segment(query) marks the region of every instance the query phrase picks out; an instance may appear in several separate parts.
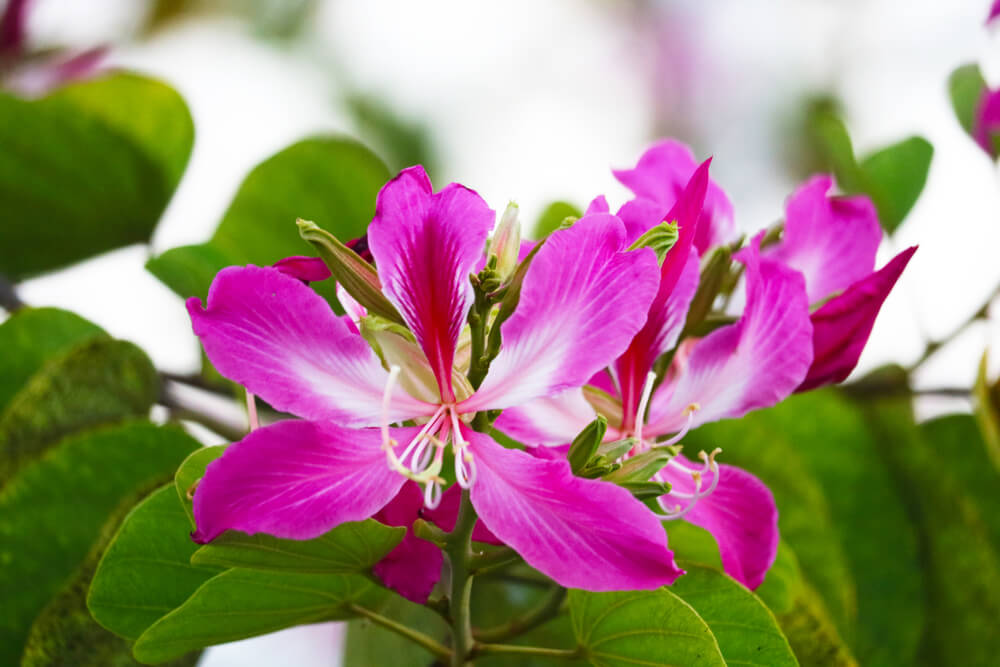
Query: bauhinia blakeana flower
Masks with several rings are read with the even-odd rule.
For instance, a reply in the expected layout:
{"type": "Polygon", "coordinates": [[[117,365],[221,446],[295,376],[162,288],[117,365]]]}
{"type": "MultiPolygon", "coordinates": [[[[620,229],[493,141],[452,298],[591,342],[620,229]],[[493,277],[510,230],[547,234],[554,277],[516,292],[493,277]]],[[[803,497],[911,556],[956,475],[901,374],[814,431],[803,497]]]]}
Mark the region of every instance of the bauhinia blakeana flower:
{"type": "Polygon", "coordinates": [[[975,111],[973,122],[973,137],[983,150],[990,156],[995,159],[1000,155],[1000,89],[992,89],[986,88],[983,92],[975,111]]]}
{"type": "MultiPolygon", "coordinates": [[[[689,338],[676,347],[698,280],[698,254],[693,242],[699,225],[705,223],[702,208],[708,186],[708,162],[697,169],[666,219],[679,223],[679,238],[662,265],[657,295],[652,301],[646,323],[607,371],[594,376],[586,392],[575,390],[520,406],[501,415],[496,426],[527,443],[542,445],[565,443],[598,413],[608,419],[607,442],[630,437],[635,444],[625,459],[679,442],[689,429],[710,421],[741,416],[754,409],[771,406],[791,394],[803,380],[812,360],[812,332],[803,276],[779,262],[759,257],[761,234],[737,256],[746,268],[746,306],[740,319],[699,339],[689,338]],[[654,364],[663,354],[676,348],[672,364],[654,391],[654,364]]],[[[754,476],[735,467],[716,464],[714,454],[701,453],[702,464],[695,464],[682,456],[674,456],[652,479],[671,483],[670,493],[660,498],[664,520],[683,519],[706,529],[716,538],[726,572],[750,587],[758,586],[775,558],[778,540],[777,512],[771,492],[754,476]]]]}
{"type": "Polygon", "coordinates": [[[829,175],[817,175],[800,188],[788,199],[783,234],[780,242],[764,251],[763,256],[779,261],[800,272],[805,280],[810,304],[826,303],[811,314],[814,327],[814,361],[807,376],[799,387],[799,391],[845,380],[856,365],[882,305],[916,248],[903,251],[878,272],[874,272],[875,258],[882,234],[875,207],[866,196],[836,197],[828,195],[834,181],[829,175]]]}
{"type": "Polygon", "coordinates": [[[458,485],[468,490],[481,522],[493,535],[519,552],[528,563],[565,586],[592,590],[647,589],[670,583],[679,575],[659,520],[625,489],[608,482],[574,477],[566,461],[541,459],[502,446],[468,426],[475,412],[507,408],[574,389],[621,354],[644,322],[658,283],[659,268],[652,250],[628,251],[624,224],[611,214],[589,215],[550,236],[534,256],[525,274],[516,311],[501,326],[502,346],[477,390],[455,372],[457,353],[473,297],[468,275],[480,263],[495,215],[476,193],[454,183],[435,194],[422,167],[407,168],[381,190],[367,238],[384,294],[407,324],[399,340],[421,353],[408,369],[393,363],[388,370],[356,328],[351,315],[337,317],[326,302],[301,281],[273,267],[229,267],[214,279],[204,308],[197,298],[187,302],[194,328],[215,368],[280,410],[302,417],[256,429],[208,467],[195,495],[196,541],[210,541],[227,529],[297,539],[314,538],[341,523],[387,513],[386,521],[404,523],[422,485],[424,504],[432,508],[442,502],[443,466],[452,461],[458,485]],[[431,392],[412,390],[402,374],[420,365],[434,381],[431,392]],[[412,419],[416,426],[392,426],[412,419]]]}

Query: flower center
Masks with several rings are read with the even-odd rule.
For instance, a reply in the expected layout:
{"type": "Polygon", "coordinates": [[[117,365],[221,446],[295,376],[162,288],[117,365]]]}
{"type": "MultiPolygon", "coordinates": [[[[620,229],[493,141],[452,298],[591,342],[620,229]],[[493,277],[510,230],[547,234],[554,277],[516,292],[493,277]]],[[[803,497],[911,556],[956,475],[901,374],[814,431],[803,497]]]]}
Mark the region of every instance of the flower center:
{"type": "Polygon", "coordinates": [[[382,447],[386,454],[389,467],[407,478],[424,485],[424,503],[431,510],[439,505],[445,480],[441,475],[445,450],[450,439],[454,456],[454,470],[457,483],[463,488],[470,488],[476,479],[476,466],[469,444],[462,435],[459,413],[455,403],[442,403],[430,418],[412,439],[404,445],[392,438],[389,428],[389,414],[392,394],[401,370],[399,366],[392,365],[383,396],[381,424],[382,447]]]}

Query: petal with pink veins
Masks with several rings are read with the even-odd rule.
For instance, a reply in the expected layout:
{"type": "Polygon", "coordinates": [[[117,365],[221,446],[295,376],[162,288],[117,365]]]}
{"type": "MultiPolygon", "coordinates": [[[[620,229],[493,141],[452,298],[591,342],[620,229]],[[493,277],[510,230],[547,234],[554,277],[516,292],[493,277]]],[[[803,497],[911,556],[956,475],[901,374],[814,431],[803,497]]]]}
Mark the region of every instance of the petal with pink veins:
{"type": "Polygon", "coordinates": [[[882,231],[875,208],[868,196],[834,197],[827,195],[833,184],[832,176],[824,174],[813,177],[788,198],[784,231],[780,243],[763,251],[762,256],[782,262],[804,274],[810,304],[819,302],[871,273],[874,267],[876,253],[882,238],[882,231]]]}
{"type": "Polygon", "coordinates": [[[650,250],[624,251],[625,231],[618,218],[605,214],[596,214],[579,219],[571,228],[553,232],[534,258],[525,275],[519,302],[513,314],[501,327],[501,349],[478,391],[461,405],[464,412],[505,408],[584,385],[590,377],[620,354],[643,323],[657,284],[658,270],[655,254],[650,250]]]}
{"type": "Polygon", "coordinates": [[[536,458],[525,452],[504,448],[485,435],[470,431],[463,434],[470,441],[479,476],[471,490],[471,499],[481,521],[500,539],[519,553],[527,563],[565,587],[594,591],[629,590],[647,590],[670,584],[684,572],[677,567],[667,544],[664,528],[652,512],[623,488],[608,482],[574,477],[567,461],[536,458]]]}
{"type": "MultiPolygon", "coordinates": [[[[393,499],[406,479],[388,467],[379,429],[350,429],[327,423],[288,420],[257,429],[227,449],[223,456],[209,465],[195,492],[193,508],[197,529],[191,536],[198,543],[209,542],[226,530],[236,530],[249,534],[264,533],[278,537],[300,540],[315,538],[344,522],[361,520],[371,517],[393,499]]],[[[412,439],[419,429],[415,428],[393,428],[393,437],[400,441],[412,439]]]]}
{"type": "Polygon", "coordinates": [[[581,388],[575,388],[554,396],[541,398],[507,409],[499,416],[493,426],[515,440],[529,446],[539,446],[560,445],[572,441],[597,415],[590,403],[585,399],[581,388]]]}
{"type": "Polygon", "coordinates": [[[599,195],[590,202],[584,214],[588,215],[596,213],[610,213],[610,207],[604,195],[599,195]]]}
{"type": "Polygon", "coordinates": [[[396,306],[424,351],[439,383],[444,400],[453,401],[455,397],[451,382],[451,375],[457,341],[474,297],[468,275],[482,258],[486,240],[495,220],[495,214],[474,191],[454,183],[434,194],[429,178],[421,166],[406,169],[383,187],[377,199],[375,216],[368,230],[368,243],[377,266],[385,295],[396,306]]]}
{"type": "Polygon", "coordinates": [[[726,418],[739,417],[754,409],[771,406],[787,397],[804,379],[812,361],[812,327],[802,274],[778,262],[759,258],[759,244],[763,231],[737,257],[746,264],[747,301],[743,315],[736,323],[720,328],[694,343],[689,343],[690,355],[678,355],[670,372],[652,396],[645,433],[652,436],[681,431],[688,421],[689,406],[696,405],[691,426],[726,418]]]}
{"type": "Polygon", "coordinates": [[[845,380],[856,365],[872,330],[876,318],[882,305],[916,250],[916,246],[903,250],[883,268],[850,286],[840,295],[830,300],[812,314],[814,359],[806,377],[796,391],[803,391],[845,380]]]}
{"type": "MultiPolygon", "coordinates": [[[[613,171],[615,177],[638,197],[655,201],[662,205],[664,211],[669,210],[676,202],[698,165],[689,147],[675,140],[670,139],[654,144],[641,156],[635,168],[613,171]]],[[[705,205],[694,243],[700,254],[713,247],[729,241],[734,235],[733,207],[725,193],[715,182],[710,181],[705,200],[705,205]]]]}
{"type": "MultiPolygon", "coordinates": [[[[298,280],[270,267],[228,267],[218,273],[209,290],[206,309],[198,298],[188,299],[187,306],[195,333],[201,340],[207,356],[222,375],[242,385],[280,411],[315,420],[331,420],[343,425],[366,426],[379,424],[382,398],[388,375],[365,340],[350,330],[347,323],[335,315],[325,300],[298,280]]],[[[416,400],[401,391],[396,391],[389,412],[389,421],[394,422],[432,413],[436,407],[416,400]]]]}
{"type": "MultiPolygon", "coordinates": [[[[719,481],[713,492],[697,501],[684,517],[686,521],[707,530],[717,542],[725,572],[752,590],[760,585],[775,559],[779,540],[778,511],[772,494],[765,484],[753,475],[735,466],[719,465],[719,481]]],[[[690,494],[695,493],[695,485],[691,475],[668,465],[658,476],[671,484],[672,490],[690,494]]],[[[668,494],[660,502],[671,512],[677,504],[684,506],[691,501],[682,499],[673,500],[668,494]]],[[[674,460],[695,470],[702,466],[679,456],[674,460]]],[[[712,473],[705,473],[702,489],[711,483],[712,473]]]]}
{"type": "Polygon", "coordinates": [[[442,551],[437,545],[417,537],[413,531],[412,524],[419,516],[424,503],[423,493],[418,484],[407,480],[393,499],[374,516],[377,521],[390,526],[402,526],[407,528],[406,534],[401,542],[374,566],[373,572],[386,586],[394,590],[407,599],[420,604],[425,603],[433,588],[440,578],[443,561],[442,551]]]}

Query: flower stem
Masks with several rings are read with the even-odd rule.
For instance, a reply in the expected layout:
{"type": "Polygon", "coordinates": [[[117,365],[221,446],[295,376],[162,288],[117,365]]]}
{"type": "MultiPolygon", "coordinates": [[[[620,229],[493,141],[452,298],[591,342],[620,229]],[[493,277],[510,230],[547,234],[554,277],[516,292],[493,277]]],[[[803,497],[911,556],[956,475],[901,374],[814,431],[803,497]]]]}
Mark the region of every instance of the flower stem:
{"type": "Polygon", "coordinates": [[[0,308],[12,313],[21,308],[26,304],[17,295],[14,283],[1,274],[0,276],[0,308]]]}
{"type": "Polygon", "coordinates": [[[450,589],[450,615],[452,619],[452,649],[450,666],[459,667],[467,664],[473,645],[470,604],[473,576],[470,571],[471,551],[471,537],[476,519],[476,514],[471,502],[468,490],[463,490],[459,510],[454,529],[448,537],[445,552],[448,558],[451,572],[450,589]]]}
{"type": "Polygon", "coordinates": [[[350,607],[352,611],[387,629],[400,635],[421,646],[441,660],[450,660],[452,655],[451,650],[430,637],[370,610],[352,603],[350,607]]]}
{"type": "Polygon", "coordinates": [[[583,658],[583,651],[579,647],[575,649],[557,649],[541,647],[504,644],[478,644],[476,647],[476,652],[482,654],[500,654],[530,656],[537,656],[570,660],[583,658]]]}
{"type": "Polygon", "coordinates": [[[480,641],[493,642],[502,641],[515,637],[543,624],[558,615],[563,602],[567,594],[566,589],[556,586],[547,593],[537,606],[530,610],[523,616],[511,620],[497,627],[485,629],[475,633],[476,639],[480,641]]]}

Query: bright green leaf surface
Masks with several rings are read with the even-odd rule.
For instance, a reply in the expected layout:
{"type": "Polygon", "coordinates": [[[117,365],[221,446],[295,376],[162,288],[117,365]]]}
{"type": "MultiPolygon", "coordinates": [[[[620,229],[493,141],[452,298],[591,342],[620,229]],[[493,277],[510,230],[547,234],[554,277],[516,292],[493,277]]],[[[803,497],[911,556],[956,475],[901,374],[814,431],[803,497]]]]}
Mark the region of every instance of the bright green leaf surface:
{"type": "Polygon", "coordinates": [[[267,633],[295,625],[345,619],[354,616],[350,605],[378,606],[386,593],[362,575],[314,575],[233,569],[222,573],[207,581],[181,606],[160,619],[142,634],[134,646],[134,655],[142,662],[156,663],[175,658],[195,649],[267,633]]]}
{"type": "Polygon", "coordinates": [[[726,664],[709,627],[690,606],[665,587],[659,590],[598,593],[575,590],[569,592],[569,603],[574,635],[585,650],[587,659],[596,667],[631,667],[635,665],[682,665],[686,667],[721,666],[726,664]]]}
{"type": "MultiPolygon", "coordinates": [[[[150,260],[146,267],[182,297],[206,296],[211,279],[222,266],[233,264],[269,265],[287,256],[311,254],[311,247],[300,238],[295,222],[299,218],[311,220],[344,241],[363,235],[374,214],[377,193],[390,177],[388,169],[371,151],[355,141],[338,137],[314,137],[294,144],[258,165],[245,179],[211,240],[205,244],[174,249],[150,260]]],[[[329,285],[319,284],[318,288],[332,296],[329,285]]]]}
{"type": "MultiPolygon", "coordinates": [[[[89,667],[133,667],[139,664],[132,657],[130,642],[115,635],[99,625],[92,617],[86,605],[87,593],[99,561],[108,544],[118,531],[119,525],[132,508],[148,494],[143,491],[127,496],[109,517],[84,562],[64,589],[52,599],[35,621],[29,633],[21,663],[21,667],[54,667],[58,666],[89,667]]],[[[192,653],[172,663],[172,667],[191,667],[198,661],[199,653],[192,653]]],[[[181,514],[182,526],[187,526],[178,507],[177,512],[181,514]]],[[[171,489],[170,498],[177,504],[171,489]]]]}
{"type": "Polygon", "coordinates": [[[251,536],[235,531],[228,531],[198,550],[191,558],[194,564],[319,574],[324,573],[336,574],[368,571],[401,541],[406,531],[405,527],[389,527],[370,519],[365,521],[344,523],[316,539],[300,541],[276,538],[262,533],[251,536]]]}
{"type": "Polygon", "coordinates": [[[894,232],[903,221],[919,197],[926,182],[933,153],[933,146],[924,138],[914,136],[877,151],[861,161],[860,166],[864,173],[867,192],[877,207],[881,224],[888,233],[894,232]]]}
{"type": "Polygon", "coordinates": [[[953,71],[948,80],[949,95],[956,117],[966,133],[971,135],[973,131],[975,115],[982,95],[986,87],[986,83],[977,64],[966,64],[953,71]]]}
{"type": "Polygon", "coordinates": [[[97,338],[78,345],[62,356],[48,361],[19,391],[0,415],[0,485],[6,482],[17,469],[63,437],[79,430],[135,416],[145,416],[155,400],[159,387],[157,374],[146,354],[131,343],[104,338],[97,338]]]}
{"type": "Polygon", "coordinates": [[[857,667],[858,663],[841,637],[827,613],[823,602],[812,588],[804,583],[798,591],[791,610],[778,616],[779,623],[800,664],[804,667],[857,667]]]}
{"type": "Polygon", "coordinates": [[[715,569],[692,563],[680,561],[680,566],[688,572],[670,587],[670,591],[688,603],[708,625],[715,637],[727,664],[756,665],[763,667],[796,666],[798,663],[774,616],[759,598],[734,580],[715,569]]]}
{"type": "Polygon", "coordinates": [[[89,339],[107,336],[101,328],[71,312],[53,308],[22,308],[0,324],[0,379],[0,411],[28,381],[50,359],[68,351],[74,345],[89,339]]]}
{"type": "Polygon", "coordinates": [[[169,475],[197,443],[177,427],[159,427],[143,422],[134,422],[78,434],[65,440],[37,460],[26,466],[0,492],[0,587],[4,601],[0,609],[0,664],[12,664],[19,656],[25,636],[34,618],[82,562],[108,516],[126,496],[169,475]]]}
{"type": "Polygon", "coordinates": [[[207,465],[221,456],[228,445],[215,446],[199,448],[184,460],[178,468],[175,475],[175,488],[182,507],[188,518],[192,530],[196,527],[194,522],[192,506],[192,495],[197,483],[204,475],[207,465]]]}
{"type": "Polygon", "coordinates": [[[548,205],[536,221],[532,230],[532,238],[539,239],[543,239],[557,229],[567,217],[581,217],[582,213],[579,208],[569,203],[560,201],[556,201],[548,205]]]}
{"type": "Polygon", "coordinates": [[[176,92],[161,82],[131,74],[118,73],[68,85],[41,99],[28,101],[0,91],[0,202],[0,271],[15,281],[125,245],[148,241],[182,174],[193,144],[193,125],[185,103],[176,92]]]}
{"type": "Polygon", "coordinates": [[[203,583],[219,572],[218,568],[190,564],[190,558],[198,547],[190,538],[190,526],[172,485],[170,484],[159,489],[132,510],[121,525],[96,568],[87,601],[92,616],[103,626],[123,638],[135,639],[158,619],[179,606],[203,583]]]}

